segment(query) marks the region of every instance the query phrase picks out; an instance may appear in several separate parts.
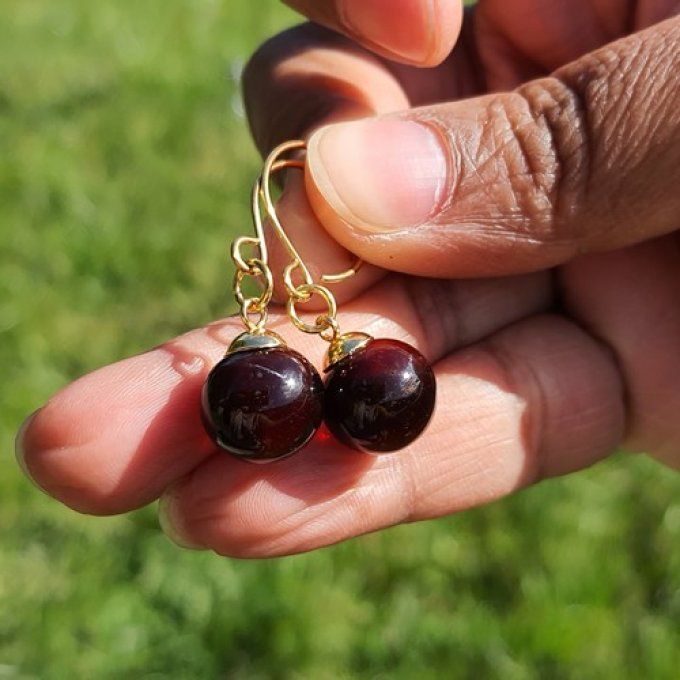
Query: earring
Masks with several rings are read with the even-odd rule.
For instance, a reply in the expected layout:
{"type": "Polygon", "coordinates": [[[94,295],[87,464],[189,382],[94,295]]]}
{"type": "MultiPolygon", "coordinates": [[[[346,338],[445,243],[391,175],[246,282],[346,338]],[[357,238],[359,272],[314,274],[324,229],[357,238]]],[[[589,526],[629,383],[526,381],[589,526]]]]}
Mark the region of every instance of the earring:
{"type": "Polygon", "coordinates": [[[258,178],[253,188],[252,203],[255,237],[239,237],[232,244],[231,255],[236,267],[233,286],[246,331],[233,340],[224,358],[212,369],[203,386],[201,403],[204,427],[215,443],[238,458],[259,462],[276,460],[292,454],[309,442],[323,420],[323,384],[318,372],[307,359],[287,346],[281,337],[266,329],[267,309],[273,293],[273,282],[264,235],[260,205],[266,181],[268,201],[271,206],[268,186],[270,173],[290,166],[290,162],[266,165],[266,172],[258,178]],[[246,277],[260,284],[261,292],[258,297],[249,297],[244,293],[243,286],[246,277]],[[245,248],[255,248],[256,256],[244,257],[245,248]]]}
{"type": "MultiPolygon", "coordinates": [[[[361,260],[341,274],[320,276],[320,283],[315,283],[308,268],[286,234],[278,218],[267,183],[263,184],[263,196],[273,226],[292,259],[284,271],[284,281],[288,297],[287,312],[294,325],[303,332],[317,334],[330,344],[326,357],[324,408],[325,421],[330,431],[346,445],[366,452],[381,453],[398,450],[413,442],[424,430],[432,417],[436,395],[436,381],[431,366],[415,348],[403,342],[389,339],[375,339],[362,332],[341,333],[338,325],[336,300],[326,284],[338,283],[354,275],[361,265],[361,260]],[[314,324],[305,323],[299,316],[296,306],[310,301],[315,294],[325,302],[326,312],[318,316],[314,324]],[[296,271],[303,281],[297,285],[292,281],[296,271]]],[[[279,157],[306,149],[305,142],[295,141],[278,146],[268,160],[265,169],[288,163],[290,167],[305,168],[301,161],[280,161],[279,157]]]]}
{"type": "Polygon", "coordinates": [[[202,417],[206,431],[220,447],[240,458],[256,462],[273,461],[293,454],[310,441],[323,420],[337,439],[349,446],[366,452],[381,453],[398,450],[413,442],[429,423],[435,405],[436,381],[429,363],[414,347],[398,340],[376,339],[361,332],[341,333],[337,319],[337,302],[327,284],[339,283],[356,274],[362,263],[359,259],[350,269],[335,275],[322,275],[317,283],[283,228],[272,199],[270,185],[272,173],[288,168],[304,169],[304,161],[283,157],[287,154],[306,150],[305,141],[294,141],[279,145],[266,160],[262,173],[253,187],[252,202],[255,237],[239,236],[232,245],[231,256],[236,266],[233,287],[246,330],[232,342],[225,356],[210,372],[202,390],[202,417]],[[274,231],[291,257],[283,276],[287,297],[287,314],[300,331],[319,335],[330,344],[325,359],[326,387],[315,368],[302,355],[288,347],[280,336],[266,329],[267,309],[273,293],[273,277],[270,269],[260,207],[262,203],[274,231]],[[296,305],[308,303],[315,296],[320,296],[327,311],[317,316],[313,325],[300,319],[296,305]],[[262,290],[258,297],[247,296],[242,289],[246,276],[258,282],[262,290]],[[256,248],[257,256],[245,257],[242,251],[247,247],[256,248]],[[296,273],[302,278],[301,284],[292,281],[296,273]]]}

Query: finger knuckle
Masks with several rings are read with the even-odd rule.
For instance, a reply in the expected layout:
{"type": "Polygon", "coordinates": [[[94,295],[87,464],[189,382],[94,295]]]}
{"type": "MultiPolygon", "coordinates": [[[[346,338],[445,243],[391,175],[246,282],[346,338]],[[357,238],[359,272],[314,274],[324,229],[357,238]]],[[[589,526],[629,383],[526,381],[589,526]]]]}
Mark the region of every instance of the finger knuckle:
{"type": "Polygon", "coordinates": [[[579,209],[581,216],[595,217],[600,228],[590,236],[596,239],[604,233],[620,227],[621,221],[629,217],[632,191],[637,191],[636,178],[653,176],[659,162],[678,156],[671,151],[678,146],[680,123],[680,80],[670,75],[680,70],[680,21],[672,21],[662,28],[645,31],[606,46],[557,71],[553,77],[537,83],[538,94],[529,85],[527,92],[536,112],[549,126],[557,158],[560,162],[560,176],[556,205],[556,218],[562,218],[579,209]]]}
{"type": "Polygon", "coordinates": [[[512,145],[517,151],[515,156],[520,164],[518,171],[513,173],[515,192],[527,204],[527,196],[535,196],[527,207],[527,214],[534,214],[534,234],[537,221],[540,227],[538,234],[544,241],[578,241],[579,222],[573,219],[579,209],[591,167],[592,143],[582,95],[557,78],[552,77],[533,81],[518,89],[516,93],[521,119],[512,128],[512,145]]]}
{"type": "MultiPolygon", "coordinates": [[[[680,105],[680,81],[668,77],[680,67],[677,45],[680,40],[680,22],[671,22],[664,30],[644,32],[604,47],[556,71],[552,76],[532,81],[522,86],[509,96],[497,98],[490,118],[506,122],[499,135],[510,152],[503,155],[508,165],[508,177],[515,201],[529,218],[531,231],[543,241],[570,241],[582,249],[609,230],[617,228],[625,215],[635,169],[652,168],[658,154],[658,145],[650,144],[649,133],[654,126],[655,137],[662,133],[654,125],[654,121],[664,121],[665,134],[677,134],[680,105]],[[599,227],[592,230],[593,218],[599,227]]],[[[669,137],[664,143],[670,149],[674,141],[669,137]]]]}

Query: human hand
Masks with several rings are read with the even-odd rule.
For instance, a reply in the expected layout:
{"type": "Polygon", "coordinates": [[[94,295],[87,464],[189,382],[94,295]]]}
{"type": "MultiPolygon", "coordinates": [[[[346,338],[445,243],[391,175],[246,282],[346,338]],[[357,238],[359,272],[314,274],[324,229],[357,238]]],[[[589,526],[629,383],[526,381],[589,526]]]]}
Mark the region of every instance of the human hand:
{"type": "MultiPolygon", "coordinates": [[[[327,123],[425,106],[376,121],[326,128],[310,138],[306,192],[321,226],[308,208],[301,182],[292,176],[281,203],[286,222],[302,254],[322,271],[339,270],[349,257],[341,244],[374,265],[336,290],[348,300],[341,311],[343,328],[407,340],[431,358],[438,376],[438,407],[426,435],[405,451],[377,457],[357,453],[321,437],[294,458],[256,467],[216,451],[201,427],[198,405],[202,381],[240,326],[236,320],[221,321],[178,338],[144,354],[98,370],[60,391],[24,428],[19,438],[27,471],[43,489],[76,510],[98,514],[125,512],[164,496],[164,526],[178,542],[231,555],[264,556],[304,551],[399,522],[434,517],[490,501],[540,479],[581,469],[622,446],[680,465],[680,234],[680,192],[676,191],[680,164],[680,21],[671,19],[676,2],[625,3],[614,0],[483,0],[464,22],[462,37],[452,55],[436,67],[458,37],[461,9],[444,0],[346,0],[345,5],[360,11],[349,34],[384,55],[432,68],[420,69],[388,61],[325,29],[306,24],[265,44],[247,70],[245,88],[252,128],[262,151],[327,123]],[[631,29],[642,31],[601,48],[631,29]],[[390,8],[372,20],[371,7],[390,8]]],[[[320,360],[322,342],[293,332],[282,317],[272,325],[309,358],[320,360]]],[[[333,2],[291,3],[338,28],[333,2]]]]}

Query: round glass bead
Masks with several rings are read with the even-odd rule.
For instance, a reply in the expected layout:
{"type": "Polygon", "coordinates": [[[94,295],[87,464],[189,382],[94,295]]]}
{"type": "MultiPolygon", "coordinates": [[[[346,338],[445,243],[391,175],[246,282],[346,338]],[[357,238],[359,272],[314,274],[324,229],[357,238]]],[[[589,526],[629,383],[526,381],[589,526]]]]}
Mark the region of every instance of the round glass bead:
{"type": "Polygon", "coordinates": [[[433,371],[426,359],[413,347],[400,341],[387,339],[376,339],[342,359],[328,369],[324,398],[325,420],[330,431],[342,442],[360,450],[377,453],[395,451],[413,442],[427,426],[434,408],[436,392],[436,383],[433,371]]]}
{"type": "Polygon", "coordinates": [[[239,458],[255,461],[271,461],[290,455],[304,446],[312,438],[323,419],[323,383],[316,369],[299,353],[284,346],[264,349],[236,351],[227,355],[211,371],[203,387],[202,400],[203,421],[208,433],[219,446],[239,458]]]}

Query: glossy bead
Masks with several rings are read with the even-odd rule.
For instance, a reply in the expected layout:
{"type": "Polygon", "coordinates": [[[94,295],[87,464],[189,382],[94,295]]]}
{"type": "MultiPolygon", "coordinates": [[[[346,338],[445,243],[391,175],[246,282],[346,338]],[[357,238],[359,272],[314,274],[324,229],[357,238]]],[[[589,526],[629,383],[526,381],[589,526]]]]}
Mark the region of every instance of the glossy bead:
{"type": "Polygon", "coordinates": [[[325,421],[332,433],[342,442],[357,449],[372,452],[389,452],[405,447],[420,435],[430,420],[435,403],[436,385],[434,374],[427,360],[413,347],[397,340],[377,339],[371,341],[364,347],[353,352],[329,368],[325,391],[325,421]]]}
{"type": "Polygon", "coordinates": [[[321,423],[323,416],[323,383],[316,369],[300,354],[284,346],[275,348],[237,351],[229,354],[214,367],[204,384],[202,396],[203,421],[207,431],[217,444],[239,458],[255,461],[270,461],[292,454],[309,442],[321,423]]]}

